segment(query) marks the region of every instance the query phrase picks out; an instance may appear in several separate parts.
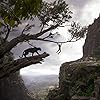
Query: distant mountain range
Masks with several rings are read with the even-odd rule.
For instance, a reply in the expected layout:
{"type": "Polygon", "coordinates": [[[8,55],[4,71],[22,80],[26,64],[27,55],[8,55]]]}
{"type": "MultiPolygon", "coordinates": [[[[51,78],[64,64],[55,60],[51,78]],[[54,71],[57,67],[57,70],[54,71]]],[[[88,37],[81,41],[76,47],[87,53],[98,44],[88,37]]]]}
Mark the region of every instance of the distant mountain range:
{"type": "Polygon", "coordinates": [[[22,77],[25,84],[27,88],[30,92],[30,93],[33,97],[37,98],[37,95],[39,97],[38,100],[40,98],[41,100],[45,100],[44,99],[48,93],[49,89],[49,88],[53,86],[53,87],[58,86],[58,75],[45,75],[37,76],[23,75],[22,77]]]}
{"type": "Polygon", "coordinates": [[[31,87],[34,88],[36,88],[39,87],[37,88],[41,87],[52,86],[50,85],[58,84],[58,75],[45,75],[37,76],[27,75],[23,75],[22,77],[26,86],[30,91],[31,87]]]}

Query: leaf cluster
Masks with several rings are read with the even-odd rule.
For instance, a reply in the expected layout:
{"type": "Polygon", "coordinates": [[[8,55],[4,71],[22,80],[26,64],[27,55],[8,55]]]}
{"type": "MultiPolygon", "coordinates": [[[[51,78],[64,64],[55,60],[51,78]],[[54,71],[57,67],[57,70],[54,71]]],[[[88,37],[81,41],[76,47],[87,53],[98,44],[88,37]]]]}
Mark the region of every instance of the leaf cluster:
{"type": "MultiPolygon", "coordinates": [[[[8,24],[13,27],[14,26],[19,24],[20,22],[21,24],[20,20],[22,19],[26,20],[24,19],[32,19],[34,14],[34,17],[39,12],[41,8],[41,4],[42,0],[6,0],[8,1],[1,0],[0,3],[0,18],[2,18],[4,22],[8,24]]],[[[2,23],[1,21],[0,23],[2,23]]]]}
{"type": "Polygon", "coordinates": [[[76,41],[82,38],[84,38],[85,34],[87,31],[87,27],[80,27],[82,26],[78,23],[74,22],[71,24],[71,28],[68,30],[71,35],[72,39],[75,39],[76,41]]]}
{"type": "Polygon", "coordinates": [[[42,2],[42,6],[41,11],[38,15],[38,17],[41,22],[41,26],[48,25],[46,26],[51,25],[54,24],[52,25],[58,24],[59,26],[66,22],[67,22],[72,18],[71,15],[72,13],[69,8],[68,4],[66,4],[66,2],[62,0],[57,0],[52,3],[42,2]]]}

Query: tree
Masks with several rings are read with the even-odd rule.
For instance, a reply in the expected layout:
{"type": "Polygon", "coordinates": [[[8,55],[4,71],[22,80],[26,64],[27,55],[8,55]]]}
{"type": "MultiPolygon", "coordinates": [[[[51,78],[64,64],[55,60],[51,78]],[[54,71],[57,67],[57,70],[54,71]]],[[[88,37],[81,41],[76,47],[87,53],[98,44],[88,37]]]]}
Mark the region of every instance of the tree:
{"type": "MultiPolygon", "coordinates": [[[[0,37],[3,37],[3,41],[1,45],[0,46],[0,59],[2,59],[5,55],[5,54],[9,52],[20,43],[27,42],[31,45],[30,42],[31,39],[34,43],[34,40],[37,41],[51,42],[57,44],[59,48],[58,51],[59,53],[61,50],[61,44],[69,42],[73,42],[78,40],[83,37],[85,32],[86,32],[86,28],[85,27],[81,28],[79,24],[76,24],[74,21],[71,25],[71,27],[69,31],[71,34],[71,39],[67,41],[60,42],[60,41],[58,42],[54,40],[51,40],[49,39],[54,37],[54,35],[59,35],[51,32],[59,27],[61,27],[65,24],[69,23],[69,22],[72,17],[71,18],[72,13],[69,8],[68,4],[66,4],[66,2],[62,0],[57,0],[52,3],[43,2],[40,0],[8,0],[6,1],[2,0],[0,3],[0,25],[1,29],[0,34],[1,32],[0,37]],[[39,27],[40,31],[37,33],[33,33],[32,35],[29,31],[36,25],[28,23],[24,28],[21,33],[17,33],[21,35],[18,36],[13,38],[12,40],[8,41],[8,38],[10,34],[13,30],[17,28],[22,24],[24,20],[28,20],[35,21],[33,20],[37,19],[40,21],[40,25],[39,27]]],[[[44,52],[45,53],[35,56],[30,56],[26,58],[20,58],[16,60],[12,61],[7,64],[2,64],[2,66],[0,66],[0,78],[2,78],[8,75],[13,72],[15,72],[21,69],[22,68],[27,67],[27,66],[32,64],[41,63],[42,59],[50,55],[48,53],[44,52]]]]}

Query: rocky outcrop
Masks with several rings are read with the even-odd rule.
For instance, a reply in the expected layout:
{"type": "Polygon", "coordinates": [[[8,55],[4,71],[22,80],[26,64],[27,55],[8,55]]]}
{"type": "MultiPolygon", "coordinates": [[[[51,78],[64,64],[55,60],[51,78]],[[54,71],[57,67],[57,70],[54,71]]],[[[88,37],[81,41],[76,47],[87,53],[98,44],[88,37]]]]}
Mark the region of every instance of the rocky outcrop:
{"type": "Polygon", "coordinates": [[[61,65],[60,69],[59,78],[59,87],[58,92],[52,91],[50,95],[52,96],[52,98],[47,100],[100,100],[100,16],[96,19],[95,19],[93,24],[89,25],[87,35],[84,46],[83,47],[83,57],[77,61],[67,62],[61,65]],[[57,95],[52,95],[55,94],[57,95]]]}
{"type": "Polygon", "coordinates": [[[96,19],[95,19],[93,24],[89,25],[87,34],[84,46],[83,47],[83,57],[93,56],[94,57],[99,58],[100,56],[100,16],[96,19]]]}
{"type": "MultiPolygon", "coordinates": [[[[69,94],[71,97],[76,95],[78,96],[82,96],[91,97],[94,91],[95,86],[94,81],[97,80],[98,76],[99,78],[100,68],[100,61],[93,60],[85,61],[86,60],[82,61],[78,60],[80,61],[70,62],[72,63],[66,63],[62,64],[60,71],[59,81],[60,79],[59,86],[60,90],[62,90],[62,88],[65,88],[63,84],[64,81],[66,81],[66,84],[68,80],[69,84],[70,85],[68,85],[70,89],[69,89],[65,91],[69,92],[69,94]],[[64,73],[61,73],[62,72],[64,73]]],[[[66,100],[71,100],[69,99],[63,99],[66,100]]],[[[64,93],[65,89],[64,91],[61,92],[64,93]]],[[[66,92],[64,95],[66,96],[66,92]]],[[[88,100],[90,100],[89,98],[88,100]]]]}
{"type": "MultiPolygon", "coordinates": [[[[96,94],[97,96],[97,94],[96,90],[97,91],[99,85],[98,84],[97,79],[98,79],[100,75],[99,76],[100,72],[100,63],[99,59],[98,61],[94,59],[90,60],[81,60],[83,59],[72,62],[67,62],[61,65],[59,77],[59,88],[49,92],[48,97],[49,99],[46,100],[95,100],[96,94]],[[95,83],[97,83],[96,87],[97,87],[96,89],[95,87],[95,83]]],[[[97,100],[99,100],[98,98],[97,100]]]]}
{"type": "Polygon", "coordinates": [[[20,73],[15,73],[6,78],[0,80],[0,100],[35,100],[30,97],[26,88],[24,85],[24,84],[19,74],[20,73]]]}

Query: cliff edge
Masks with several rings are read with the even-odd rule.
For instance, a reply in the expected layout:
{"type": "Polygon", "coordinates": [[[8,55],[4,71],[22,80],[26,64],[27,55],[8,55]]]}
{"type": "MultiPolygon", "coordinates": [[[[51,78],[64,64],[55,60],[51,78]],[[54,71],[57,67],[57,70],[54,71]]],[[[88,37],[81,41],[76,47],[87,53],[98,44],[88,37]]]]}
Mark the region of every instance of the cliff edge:
{"type": "Polygon", "coordinates": [[[59,79],[59,88],[54,89],[54,90],[49,92],[48,96],[48,100],[100,100],[100,15],[98,18],[94,20],[93,24],[89,25],[87,34],[84,46],[83,47],[83,57],[80,59],[76,61],[67,62],[62,64],[60,68],[59,79]]]}

